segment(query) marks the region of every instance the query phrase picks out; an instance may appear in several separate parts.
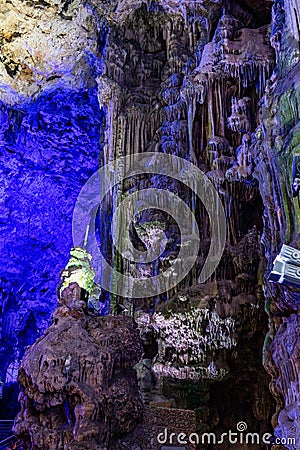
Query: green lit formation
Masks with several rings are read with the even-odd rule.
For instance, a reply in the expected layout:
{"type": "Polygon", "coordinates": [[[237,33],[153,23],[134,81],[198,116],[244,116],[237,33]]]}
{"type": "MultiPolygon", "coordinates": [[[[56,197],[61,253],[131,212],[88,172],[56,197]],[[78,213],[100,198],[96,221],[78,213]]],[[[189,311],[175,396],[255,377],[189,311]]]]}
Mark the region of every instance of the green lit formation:
{"type": "Polygon", "coordinates": [[[70,283],[77,283],[81,288],[86,290],[90,294],[94,287],[94,282],[95,272],[91,265],[91,261],[92,257],[86,250],[80,247],[73,247],[70,252],[70,258],[65,268],[62,272],[61,276],[62,284],[60,288],[60,295],[64,289],[68,287],[70,283]]]}

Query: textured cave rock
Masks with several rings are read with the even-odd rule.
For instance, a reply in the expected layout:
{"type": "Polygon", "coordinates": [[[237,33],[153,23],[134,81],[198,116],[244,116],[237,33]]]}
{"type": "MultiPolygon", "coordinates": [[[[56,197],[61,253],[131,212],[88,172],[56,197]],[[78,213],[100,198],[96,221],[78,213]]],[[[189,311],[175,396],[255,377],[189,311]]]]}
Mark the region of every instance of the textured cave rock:
{"type": "Polygon", "coordinates": [[[263,242],[268,262],[266,277],[266,304],[269,317],[269,329],[264,346],[264,364],[272,378],[270,389],[277,403],[277,411],[272,420],[276,435],[286,440],[294,438],[297,444],[287,444],[286,448],[294,450],[299,447],[299,346],[298,342],[299,336],[298,316],[300,295],[298,290],[268,282],[267,277],[272,268],[272,263],[279,252],[283,242],[299,249],[299,207],[298,198],[293,196],[293,176],[292,171],[293,157],[299,153],[299,44],[299,6],[297,2],[279,0],[273,5],[271,42],[276,51],[276,68],[267,88],[261,111],[261,125],[258,142],[259,148],[259,161],[255,170],[255,176],[259,182],[261,194],[265,205],[263,242]]]}
{"type": "Polygon", "coordinates": [[[40,93],[58,86],[71,89],[81,89],[95,85],[92,67],[96,60],[94,55],[97,51],[97,23],[91,10],[80,1],[33,0],[24,2],[19,0],[12,2],[5,0],[0,3],[0,14],[1,26],[0,37],[1,47],[0,70],[1,83],[0,85],[1,99],[10,105],[22,103],[28,99],[36,98],[40,93]]]}
{"type": "Polygon", "coordinates": [[[21,411],[15,420],[14,431],[22,442],[23,448],[47,450],[61,448],[68,449],[97,449],[112,448],[119,437],[133,431],[135,427],[142,419],[143,407],[141,396],[138,389],[136,374],[133,367],[140,360],[142,349],[138,331],[131,318],[120,316],[97,317],[85,314],[86,303],[81,300],[81,287],[76,283],[71,283],[62,292],[59,304],[52,317],[52,324],[40,339],[27,350],[21,364],[18,379],[21,386],[20,400],[21,404],[21,411]]]}
{"type": "MultiPolygon", "coordinates": [[[[150,405],[193,409],[201,426],[220,432],[236,423],[238,417],[244,417],[250,428],[263,433],[270,429],[270,420],[274,406],[268,388],[269,379],[262,366],[262,347],[267,328],[263,290],[264,259],[260,245],[263,206],[257,182],[253,176],[258,153],[256,129],[259,124],[259,102],[274,68],[275,58],[267,26],[246,8],[222,8],[210,2],[195,2],[188,7],[186,3],[166,2],[150,6],[136,2],[120,2],[108,19],[110,31],[107,40],[103,75],[98,79],[99,100],[106,113],[106,126],[103,165],[117,156],[146,151],[158,151],[179,156],[194,162],[208,175],[220,193],[227,216],[228,239],[224,255],[216,273],[205,285],[198,285],[197,280],[210,243],[208,218],[201,204],[191,205],[191,193],[178,183],[163,176],[135,178],[111,196],[109,209],[102,211],[101,224],[105,223],[108,212],[115,209],[120,195],[147,187],[166,188],[178,194],[192,207],[201,226],[201,246],[198,261],[190,275],[179,285],[158,298],[138,299],[134,302],[135,316],[142,333],[158,349],[147,354],[137,369],[146,402],[150,405]],[[229,404],[225,418],[223,412],[223,400],[229,404]],[[243,369],[246,354],[247,369],[243,369]]],[[[176,224],[166,215],[154,210],[142,213],[135,225],[138,235],[139,227],[149,230],[158,219],[168,238],[168,246],[156,264],[138,267],[123,262],[123,271],[140,276],[157,274],[171,265],[181,239],[176,224]]],[[[117,261],[117,256],[108,242],[110,262],[117,261]]]]}
{"type": "MultiPolygon", "coordinates": [[[[0,5],[0,40],[1,44],[0,73],[0,176],[1,183],[0,242],[1,341],[0,356],[0,376],[5,381],[7,377],[7,367],[17,358],[18,364],[26,346],[32,344],[47,327],[57,301],[55,291],[60,270],[65,263],[72,243],[71,234],[71,217],[76,198],[83,184],[98,166],[102,117],[97,99],[95,75],[97,71],[97,19],[81,2],[34,1],[2,1],[0,5]]],[[[8,405],[3,414],[12,418],[15,412],[8,405]]],[[[13,386],[9,386],[3,392],[8,395],[13,386]]],[[[4,401],[11,402],[6,396],[4,401]]]]}
{"type": "Polygon", "coordinates": [[[47,327],[57,301],[56,290],[61,268],[65,265],[72,242],[71,229],[72,211],[78,194],[83,184],[97,168],[102,118],[95,90],[74,91],[58,89],[50,93],[44,94],[35,101],[15,107],[1,104],[0,176],[1,181],[0,258],[1,273],[0,277],[1,305],[1,340],[0,357],[1,377],[5,382],[7,366],[17,357],[21,358],[27,345],[31,345],[47,327]]]}

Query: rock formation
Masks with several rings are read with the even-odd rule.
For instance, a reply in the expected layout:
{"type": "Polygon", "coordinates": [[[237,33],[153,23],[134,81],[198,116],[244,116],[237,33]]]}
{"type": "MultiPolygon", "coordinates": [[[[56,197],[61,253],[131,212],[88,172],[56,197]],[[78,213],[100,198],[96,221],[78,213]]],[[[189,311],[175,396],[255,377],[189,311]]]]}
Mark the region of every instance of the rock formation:
{"type": "Polygon", "coordinates": [[[54,312],[51,325],[43,336],[27,350],[21,364],[18,380],[21,386],[20,400],[21,410],[15,421],[14,430],[22,442],[23,448],[47,450],[63,448],[72,450],[85,448],[94,449],[112,448],[119,437],[132,432],[142,418],[143,406],[133,366],[140,360],[142,349],[138,331],[131,318],[123,316],[112,316],[100,317],[85,314],[86,304],[81,298],[82,290],[76,282],[71,282],[62,292],[58,308],[54,312]]]}
{"type": "MultiPolygon", "coordinates": [[[[299,206],[298,199],[292,189],[296,174],[293,169],[299,150],[299,56],[299,6],[294,2],[280,0],[274,2],[271,41],[276,51],[276,69],[268,84],[262,105],[260,134],[258,142],[259,148],[259,160],[254,173],[259,182],[261,194],[265,205],[263,243],[268,264],[266,278],[272,269],[272,263],[284,243],[299,249],[299,206]]],[[[299,290],[292,287],[284,286],[266,281],[266,304],[269,317],[269,329],[264,346],[264,365],[272,377],[270,387],[277,403],[277,411],[273,417],[274,433],[287,443],[286,448],[295,450],[299,445],[299,364],[298,326],[299,290]],[[288,441],[295,438],[296,444],[288,441]]]]}
{"type": "MultiPolygon", "coordinates": [[[[140,177],[125,185],[111,197],[108,210],[115,209],[121,195],[147,187],[166,189],[181,195],[192,208],[201,226],[201,244],[198,262],[189,276],[182,283],[159,298],[137,299],[135,303],[135,316],[142,333],[150,335],[157,346],[157,353],[150,362],[147,356],[142,364],[140,376],[145,388],[145,397],[150,404],[166,404],[196,410],[198,421],[210,429],[222,430],[235,420],[222,417],[222,401],[218,397],[223,389],[228,389],[234,398],[232,379],[239,393],[251,384],[255,393],[259,384],[261,401],[239,397],[236,408],[252,429],[267,430],[273,404],[268,393],[268,379],[259,363],[261,357],[258,342],[262,345],[267,326],[264,314],[263,277],[263,259],[259,241],[263,230],[261,217],[263,208],[257,183],[254,178],[256,138],[255,131],[259,123],[259,103],[274,66],[274,54],[269,39],[266,23],[243,8],[222,8],[208,1],[209,21],[204,13],[205,8],[202,2],[185,3],[153,2],[150,6],[130,3],[130,7],[122,9],[125,3],[120,2],[111,17],[107,16],[110,31],[107,37],[103,73],[99,78],[99,99],[106,112],[105,144],[102,162],[104,164],[118,156],[146,151],[155,151],[179,156],[195,163],[208,175],[220,193],[226,211],[228,240],[223,258],[215,275],[204,285],[198,285],[197,280],[210,243],[209,221],[201,204],[194,203],[190,193],[179,184],[162,176],[140,177]],[[247,352],[248,374],[240,370],[247,352]],[[212,386],[213,382],[221,386],[218,392],[212,386]]],[[[180,238],[177,225],[167,216],[154,210],[141,213],[134,227],[150,228],[158,219],[168,239],[168,246],[157,262],[146,267],[150,276],[156,275],[170,266],[177,254],[180,238]]],[[[124,260],[123,271],[144,277],[145,266],[133,266],[124,260]]],[[[113,265],[118,258],[112,246],[107,252],[113,265]]],[[[103,210],[100,223],[104,224],[107,211],[103,210]]],[[[108,228],[102,229],[103,237],[109,233],[108,228]]]]}

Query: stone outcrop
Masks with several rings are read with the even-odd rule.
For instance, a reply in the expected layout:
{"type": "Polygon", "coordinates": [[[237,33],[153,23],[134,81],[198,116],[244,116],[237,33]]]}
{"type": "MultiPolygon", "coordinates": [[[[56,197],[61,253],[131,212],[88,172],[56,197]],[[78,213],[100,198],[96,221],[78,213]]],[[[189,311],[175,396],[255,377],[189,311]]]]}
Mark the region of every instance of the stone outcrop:
{"type": "Polygon", "coordinates": [[[61,448],[74,450],[83,448],[98,449],[112,448],[120,436],[132,432],[142,418],[143,406],[137,383],[137,379],[133,367],[140,359],[142,352],[138,331],[131,318],[120,316],[116,317],[110,316],[102,317],[85,314],[86,304],[81,298],[81,287],[76,283],[71,283],[63,291],[59,306],[55,311],[52,318],[52,324],[43,336],[27,350],[20,367],[18,380],[21,386],[20,400],[21,410],[15,421],[14,431],[22,442],[23,448],[47,450],[61,448]]]}
{"type": "Polygon", "coordinates": [[[263,242],[268,263],[266,275],[266,305],[269,316],[269,331],[265,340],[264,351],[264,365],[272,377],[270,388],[277,402],[277,411],[273,417],[274,433],[286,442],[286,448],[293,450],[299,447],[299,353],[298,337],[299,333],[299,289],[268,282],[268,276],[272,269],[272,264],[281,249],[283,243],[299,249],[299,210],[298,195],[293,192],[295,179],[293,167],[299,151],[299,60],[299,6],[294,2],[280,0],[274,2],[271,41],[276,51],[276,69],[268,84],[261,111],[261,127],[258,141],[259,149],[259,160],[254,173],[259,182],[261,194],[265,205],[263,242]]]}
{"type": "Polygon", "coordinates": [[[1,83],[0,88],[1,100],[11,105],[23,103],[36,97],[45,90],[56,89],[58,86],[75,90],[93,86],[95,84],[90,65],[97,51],[97,24],[91,10],[79,1],[52,1],[34,0],[25,2],[17,0],[12,3],[8,0],[2,0],[0,6],[0,13],[1,27],[0,36],[1,48],[0,73],[1,83]]]}

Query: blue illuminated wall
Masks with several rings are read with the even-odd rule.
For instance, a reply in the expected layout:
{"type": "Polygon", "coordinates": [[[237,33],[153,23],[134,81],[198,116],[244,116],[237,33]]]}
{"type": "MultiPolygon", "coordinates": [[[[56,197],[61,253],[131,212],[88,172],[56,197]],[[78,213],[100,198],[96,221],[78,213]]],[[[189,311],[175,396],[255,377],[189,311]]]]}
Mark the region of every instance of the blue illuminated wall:
{"type": "Polygon", "coordinates": [[[60,90],[44,93],[35,101],[29,104],[10,107],[0,103],[0,302],[1,309],[0,330],[1,334],[0,361],[0,376],[4,381],[7,367],[17,355],[22,356],[25,346],[33,343],[49,324],[50,316],[57,302],[56,289],[61,269],[65,266],[72,243],[71,225],[73,208],[78,194],[84,183],[98,167],[102,114],[99,107],[96,88],[79,92],[60,90]]]}

